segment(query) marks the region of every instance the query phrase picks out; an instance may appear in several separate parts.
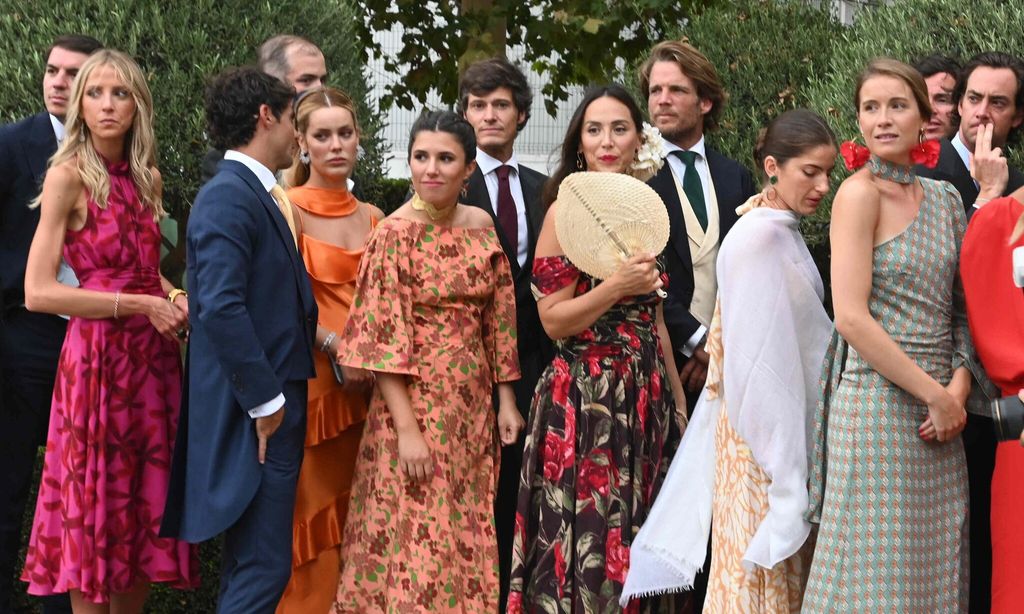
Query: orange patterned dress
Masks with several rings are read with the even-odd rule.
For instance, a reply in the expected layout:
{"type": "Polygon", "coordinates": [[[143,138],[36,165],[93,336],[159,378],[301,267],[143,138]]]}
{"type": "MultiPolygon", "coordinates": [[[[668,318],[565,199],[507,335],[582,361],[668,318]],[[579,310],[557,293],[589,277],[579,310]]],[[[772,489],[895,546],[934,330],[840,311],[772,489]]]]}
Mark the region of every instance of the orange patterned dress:
{"type": "Polygon", "coordinates": [[[515,331],[515,299],[510,267],[493,228],[443,227],[400,218],[382,220],[371,238],[359,268],[357,295],[343,337],[342,361],[350,366],[405,376],[411,404],[432,457],[435,473],[427,483],[408,482],[398,466],[398,441],[389,410],[379,390],[375,390],[359,452],[352,495],[342,543],[342,567],[334,613],[425,612],[494,613],[498,608],[498,556],[493,514],[499,459],[497,424],[491,400],[492,384],[519,379],[515,331]]]}
{"type": "MultiPolygon", "coordinates": [[[[277,609],[277,614],[326,612],[333,602],[339,575],[341,538],[348,506],[357,453],[367,411],[369,390],[344,390],[336,381],[326,353],[316,352],[314,357],[317,377],[309,381],[305,449],[298,480],[293,533],[293,573],[277,609]]],[[[348,250],[303,234],[300,238],[299,245],[319,310],[319,325],[340,334],[346,323],[355,290],[356,274],[363,249],[348,250]]],[[[288,190],[289,200],[298,207],[315,215],[333,217],[351,216],[360,223],[367,223],[367,235],[376,223],[366,210],[368,205],[359,203],[348,191],[313,188],[303,186],[288,190]]]]}
{"type": "Polygon", "coordinates": [[[747,614],[794,613],[800,610],[814,544],[813,534],[798,552],[768,570],[760,567],[749,569],[742,564],[743,556],[768,510],[768,487],[771,479],[756,462],[750,449],[730,425],[727,412],[722,411],[716,426],[715,443],[716,452],[715,485],[713,502],[712,551],[708,588],[703,611],[710,613],[747,614]]]}

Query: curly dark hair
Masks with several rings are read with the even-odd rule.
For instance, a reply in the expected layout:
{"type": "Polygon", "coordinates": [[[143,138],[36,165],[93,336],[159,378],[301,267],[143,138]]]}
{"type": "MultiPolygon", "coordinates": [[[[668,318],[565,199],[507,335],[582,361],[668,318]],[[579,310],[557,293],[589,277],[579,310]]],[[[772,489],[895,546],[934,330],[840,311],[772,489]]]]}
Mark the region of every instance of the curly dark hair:
{"type": "Polygon", "coordinates": [[[475,160],[476,150],[476,141],[474,129],[467,121],[457,114],[451,111],[441,111],[424,109],[411,128],[408,143],[407,155],[411,160],[411,154],[415,139],[419,133],[424,131],[433,132],[443,132],[452,135],[460,145],[463,150],[467,164],[475,160]]]}
{"type": "Polygon", "coordinates": [[[533,95],[524,73],[516,66],[503,57],[495,57],[470,64],[459,80],[459,112],[464,118],[468,105],[468,98],[470,94],[477,96],[485,96],[502,87],[506,87],[512,92],[514,104],[517,112],[524,113],[524,120],[517,125],[517,131],[522,131],[530,117],[533,95]]]}
{"type": "Polygon", "coordinates": [[[943,73],[947,73],[955,78],[960,70],[960,64],[954,59],[944,55],[938,54],[932,54],[919,59],[912,64],[915,69],[919,71],[924,78],[928,78],[936,74],[943,73]]]}
{"type": "Polygon", "coordinates": [[[237,148],[250,142],[255,134],[260,105],[267,104],[277,119],[288,108],[294,96],[294,88],[253,67],[229,68],[212,79],[205,92],[205,109],[208,135],[216,148],[223,150],[237,148]]]}
{"type": "MultiPolygon", "coordinates": [[[[953,94],[954,106],[952,117],[954,125],[959,124],[961,120],[959,108],[962,99],[965,94],[969,78],[977,68],[982,67],[997,69],[1009,69],[1014,75],[1017,83],[1017,87],[1014,99],[1014,106],[1018,111],[1024,108],[1024,62],[1018,57],[1008,53],[996,51],[991,51],[977,54],[967,62],[959,73],[953,94]]],[[[1012,144],[1017,142],[1020,132],[1020,126],[1010,130],[1007,141],[1012,144]]]]}

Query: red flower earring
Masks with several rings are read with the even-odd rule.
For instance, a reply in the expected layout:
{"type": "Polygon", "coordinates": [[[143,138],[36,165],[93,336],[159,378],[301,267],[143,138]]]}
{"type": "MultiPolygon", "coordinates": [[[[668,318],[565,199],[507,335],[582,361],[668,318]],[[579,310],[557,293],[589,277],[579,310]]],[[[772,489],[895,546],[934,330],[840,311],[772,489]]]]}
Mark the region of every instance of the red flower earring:
{"type": "Polygon", "coordinates": [[[854,141],[850,140],[842,143],[840,148],[840,152],[844,160],[845,165],[848,170],[854,171],[862,167],[869,159],[871,154],[867,147],[859,144],[854,141]]]}
{"type": "Polygon", "coordinates": [[[919,145],[912,149],[910,153],[911,160],[914,164],[921,165],[927,168],[934,168],[937,164],[939,159],[941,147],[938,139],[931,139],[927,140],[922,140],[919,145]]]}

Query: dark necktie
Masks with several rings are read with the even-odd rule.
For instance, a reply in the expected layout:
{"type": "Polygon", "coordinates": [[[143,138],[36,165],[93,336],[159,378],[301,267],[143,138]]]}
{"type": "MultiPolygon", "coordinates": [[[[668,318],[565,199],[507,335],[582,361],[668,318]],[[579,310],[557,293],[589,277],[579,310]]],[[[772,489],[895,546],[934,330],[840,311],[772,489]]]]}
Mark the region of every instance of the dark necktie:
{"type": "Polygon", "coordinates": [[[512,196],[509,178],[511,167],[507,165],[501,165],[495,171],[498,181],[497,206],[496,215],[502,231],[513,252],[513,258],[518,254],[518,215],[515,202],[512,196]]]}
{"type": "Polygon", "coordinates": [[[707,231],[708,221],[707,209],[705,203],[703,186],[699,175],[695,167],[695,162],[699,154],[693,151],[675,150],[671,152],[680,158],[686,167],[683,179],[683,190],[703,230],[707,231]]]}

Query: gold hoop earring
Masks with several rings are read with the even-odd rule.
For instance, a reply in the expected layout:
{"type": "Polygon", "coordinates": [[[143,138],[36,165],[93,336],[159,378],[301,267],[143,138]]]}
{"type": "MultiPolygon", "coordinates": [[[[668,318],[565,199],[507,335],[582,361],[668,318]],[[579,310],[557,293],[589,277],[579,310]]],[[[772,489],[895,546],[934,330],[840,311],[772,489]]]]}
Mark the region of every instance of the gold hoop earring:
{"type": "Polygon", "coordinates": [[[581,152],[578,151],[576,161],[576,168],[579,172],[585,170],[585,161],[583,157],[581,152]]]}

